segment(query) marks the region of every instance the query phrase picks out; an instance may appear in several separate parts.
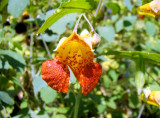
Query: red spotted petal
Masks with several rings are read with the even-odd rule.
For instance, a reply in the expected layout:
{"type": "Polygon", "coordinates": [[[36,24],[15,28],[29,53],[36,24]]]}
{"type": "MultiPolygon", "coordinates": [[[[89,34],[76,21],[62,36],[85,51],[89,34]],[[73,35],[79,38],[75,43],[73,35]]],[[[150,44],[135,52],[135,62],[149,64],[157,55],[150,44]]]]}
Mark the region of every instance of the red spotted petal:
{"type": "Polygon", "coordinates": [[[87,64],[84,69],[80,74],[80,77],[78,79],[79,82],[82,87],[82,92],[84,96],[91,92],[95,87],[97,84],[100,77],[102,73],[102,69],[101,65],[97,64],[99,63],[94,62],[90,64],[87,64]]]}
{"type": "Polygon", "coordinates": [[[51,59],[53,60],[50,60],[43,62],[41,70],[42,78],[42,79],[46,81],[48,85],[59,92],[63,91],[61,92],[66,93],[68,91],[69,85],[70,73],[68,68],[67,65],[63,64],[62,64],[58,61],[55,59],[51,59]]]}

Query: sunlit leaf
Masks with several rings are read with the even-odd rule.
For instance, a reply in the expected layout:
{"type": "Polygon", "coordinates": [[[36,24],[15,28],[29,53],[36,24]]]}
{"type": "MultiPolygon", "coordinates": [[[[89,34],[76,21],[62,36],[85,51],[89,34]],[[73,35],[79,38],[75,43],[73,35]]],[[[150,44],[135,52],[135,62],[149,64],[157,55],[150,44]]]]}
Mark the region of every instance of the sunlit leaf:
{"type": "Polygon", "coordinates": [[[142,91],[143,87],[145,83],[145,75],[142,71],[138,71],[137,73],[136,71],[135,81],[138,95],[139,94],[140,95],[142,91]]]}
{"type": "Polygon", "coordinates": [[[151,53],[147,52],[133,51],[110,51],[110,50],[105,54],[110,55],[114,55],[118,57],[128,58],[129,59],[134,60],[134,61],[139,59],[139,55],[141,55],[144,59],[145,63],[149,63],[158,64],[159,66],[160,62],[160,54],[151,53]]]}
{"type": "Polygon", "coordinates": [[[64,2],[63,2],[59,8],[59,9],[56,10],[45,22],[38,31],[38,35],[40,33],[42,33],[49,27],[54,23],[65,15],[71,13],[77,13],[75,12],[80,13],[85,12],[92,9],[93,7],[94,1],[80,0],[70,0],[72,1],[64,2]]]}

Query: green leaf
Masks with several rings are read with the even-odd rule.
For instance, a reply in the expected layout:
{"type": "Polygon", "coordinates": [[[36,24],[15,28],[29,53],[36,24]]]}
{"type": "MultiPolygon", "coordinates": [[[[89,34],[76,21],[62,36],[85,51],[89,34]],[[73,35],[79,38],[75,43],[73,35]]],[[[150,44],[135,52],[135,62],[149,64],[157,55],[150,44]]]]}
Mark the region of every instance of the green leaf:
{"type": "Polygon", "coordinates": [[[108,73],[111,78],[112,78],[113,82],[116,82],[118,78],[118,77],[117,73],[113,70],[110,70],[109,73],[108,73]]]}
{"type": "Polygon", "coordinates": [[[134,109],[139,107],[140,103],[138,99],[138,95],[135,93],[131,92],[129,95],[129,105],[131,108],[135,108],[134,109]]]}
{"type": "Polygon", "coordinates": [[[103,38],[107,40],[105,41],[112,42],[113,42],[115,37],[115,32],[113,27],[112,26],[108,26],[104,27],[102,26],[100,26],[97,28],[100,35],[100,36],[105,37],[103,38]],[[106,36],[106,34],[107,34],[107,35],[106,36]]]}
{"type": "Polygon", "coordinates": [[[0,4],[0,10],[1,12],[8,3],[8,0],[2,0],[0,4]]]}
{"type": "Polygon", "coordinates": [[[117,32],[121,32],[119,31],[123,30],[124,26],[123,25],[123,20],[121,19],[117,21],[115,25],[116,31],[117,32]]]}
{"type": "Polygon", "coordinates": [[[151,36],[155,35],[156,31],[156,25],[154,23],[147,21],[145,25],[145,27],[146,33],[150,36],[151,36]]]}
{"type": "Polygon", "coordinates": [[[113,14],[119,13],[120,11],[120,6],[116,3],[107,3],[106,6],[112,10],[113,14]]]}
{"type": "Polygon", "coordinates": [[[137,6],[141,6],[142,4],[142,0],[136,0],[136,4],[137,6]]]}
{"type": "Polygon", "coordinates": [[[145,76],[143,72],[142,71],[138,71],[137,73],[136,71],[135,81],[138,95],[139,94],[140,95],[142,91],[143,87],[145,83],[145,76]]]}
{"type": "Polygon", "coordinates": [[[56,114],[58,115],[53,115],[52,118],[67,118],[65,115],[61,114],[56,114]]]}
{"type": "Polygon", "coordinates": [[[136,65],[137,71],[143,71],[141,72],[145,73],[145,65],[144,61],[145,61],[142,55],[139,55],[139,59],[137,60],[136,61],[136,65]]]}
{"type": "MultiPolygon", "coordinates": [[[[54,32],[55,32],[60,35],[61,34],[66,30],[66,28],[67,24],[72,23],[73,24],[74,23],[76,19],[77,13],[70,13],[72,14],[68,14],[61,18],[50,27],[48,28],[51,30],[54,32]]],[[[47,18],[55,12],[55,10],[51,10],[46,13],[46,18],[47,18]]]]}
{"type": "Polygon", "coordinates": [[[37,96],[37,94],[42,88],[47,86],[47,83],[43,80],[41,76],[36,77],[34,78],[32,83],[35,96],[37,96]]]}
{"type": "Polygon", "coordinates": [[[57,107],[55,111],[58,113],[67,113],[69,111],[69,107],[58,107],[58,109],[57,107]]]}
{"type": "Polygon", "coordinates": [[[49,42],[56,41],[56,40],[58,36],[59,35],[52,34],[54,35],[49,35],[45,33],[37,37],[37,40],[42,40],[42,38],[46,41],[44,42],[49,42]]]}
{"type": "Polygon", "coordinates": [[[118,108],[117,107],[113,97],[111,98],[107,101],[106,100],[106,105],[111,108],[114,109],[118,108]]]}
{"type": "Polygon", "coordinates": [[[123,0],[123,2],[130,12],[131,10],[132,12],[132,7],[131,0],[123,0]]]}
{"type": "Polygon", "coordinates": [[[13,99],[8,93],[4,91],[0,91],[0,100],[4,102],[9,105],[13,105],[14,104],[14,100],[13,99]]]}
{"type": "Polygon", "coordinates": [[[27,5],[28,3],[29,5],[29,0],[9,0],[8,6],[7,10],[8,8],[8,14],[9,12],[12,16],[17,17],[21,14],[22,14],[23,11],[27,5]]]}
{"type": "Polygon", "coordinates": [[[139,59],[139,55],[141,55],[143,58],[146,64],[147,63],[151,63],[160,65],[160,54],[151,53],[147,52],[133,51],[115,51],[107,50],[109,51],[105,54],[108,55],[115,55],[117,57],[121,57],[130,59],[134,61],[135,61],[139,59]]]}
{"type": "Polygon", "coordinates": [[[9,64],[14,68],[20,71],[23,71],[25,64],[26,64],[24,59],[22,55],[20,53],[10,50],[0,50],[0,55],[3,55],[4,56],[4,60],[7,61],[8,61],[9,64]]]}
{"type": "Polygon", "coordinates": [[[48,86],[47,87],[43,87],[41,90],[40,95],[41,98],[46,104],[51,103],[54,101],[57,95],[57,92],[48,86]]]}
{"type": "Polygon", "coordinates": [[[123,23],[124,29],[128,31],[132,30],[134,25],[135,25],[135,24],[137,17],[138,16],[128,16],[124,17],[123,21],[124,19],[123,23]]]}
{"type": "Polygon", "coordinates": [[[100,114],[104,113],[105,109],[106,109],[106,105],[101,104],[100,103],[97,107],[99,113],[102,113],[100,114]]]}
{"type": "Polygon", "coordinates": [[[142,0],[142,3],[145,4],[150,2],[154,0],[142,0]]]}
{"type": "Polygon", "coordinates": [[[72,1],[64,2],[63,2],[59,8],[60,9],[55,10],[55,11],[45,22],[38,31],[38,35],[39,33],[43,33],[44,31],[58,20],[64,16],[65,15],[71,13],[81,13],[89,10],[93,8],[93,5],[91,5],[95,3],[94,1],[80,0],[70,0],[72,1]]]}

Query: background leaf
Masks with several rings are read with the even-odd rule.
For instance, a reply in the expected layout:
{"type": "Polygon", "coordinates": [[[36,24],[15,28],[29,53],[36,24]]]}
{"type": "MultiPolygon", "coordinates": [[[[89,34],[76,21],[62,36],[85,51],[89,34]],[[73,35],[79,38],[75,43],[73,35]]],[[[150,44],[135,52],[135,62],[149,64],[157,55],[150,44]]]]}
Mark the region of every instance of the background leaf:
{"type": "Polygon", "coordinates": [[[8,62],[12,67],[20,71],[23,71],[25,64],[26,64],[24,59],[22,55],[20,53],[10,50],[0,50],[0,55],[3,55],[4,56],[4,60],[8,62]]]}
{"type": "Polygon", "coordinates": [[[0,100],[4,102],[9,105],[13,105],[14,104],[14,100],[13,99],[8,93],[4,91],[0,91],[0,100]]]}
{"type": "Polygon", "coordinates": [[[108,26],[104,27],[100,26],[97,28],[100,35],[100,36],[104,37],[105,40],[109,42],[113,42],[114,41],[115,33],[114,28],[112,26],[108,26]],[[107,34],[107,35],[106,36],[106,34],[107,34]]]}
{"type": "Polygon", "coordinates": [[[154,23],[147,21],[145,25],[145,28],[146,32],[149,36],[153,36],[156,32],[156,27],[154,23]]]}
{"type": "Polygon", "coordinates": [[[48,86],[47,87],[43,87],[41,90],[40,95],[42,100],[47,104],[52,103],[55,99],[57,95],[57,92],[48,86]]]}
{"type": "Polygon", "coordinates": [[[12,16],[17,17],[21,14],[22,14],[23,11],[27,5],[28,3],[29,5],[29,0],[9,0],[8,7],[8,14],[9,12],[12,16]]]}

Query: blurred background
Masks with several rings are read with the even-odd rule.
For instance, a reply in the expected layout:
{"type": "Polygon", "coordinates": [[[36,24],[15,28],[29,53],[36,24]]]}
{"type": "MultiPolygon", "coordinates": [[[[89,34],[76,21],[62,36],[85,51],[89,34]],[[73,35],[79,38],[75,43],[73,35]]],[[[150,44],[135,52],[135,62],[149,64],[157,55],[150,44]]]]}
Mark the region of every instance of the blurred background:
{"type": "MultiPolygon", "coordinates": [[[[79,89],[79,84],[75,81],[70,84],[70,88],[67,94],[59,93],[52,89],[42,80],[40,70],[41,72],[41,65],[43,61],[54,58],[54,50],[59,40],[63,37],[68,37],[72,32],[75,24],[80,14],[78,13],[73,13],[66,15],[57,21],[42,34],[36,35],[40,27],[49,16],[59,7],[62,2],[66,2],[68,0],[0,0],[0,117],[27,118],[33,117],[34,118],[73,118],[75,99],[74,93],[76,95],[79,89]]],[[[96,17],[94,17],[94,14],[98,5],[99,0],[93,0],[93,10],[86,12],[86,15],[94,27],[96,31],[101,37],[101,41],[95,49],[94,53],[102,56],[95,57],[95,60],[101,64],[103,69],[103,73],[98,84],[90,94],[82,97],[79,110],[79,118],[133,118],[137,117],[141,108],[143,103],[138,95],[135,81],[136,71],[135,62],[125,58],[115,58],[115,56],[100,55],[110,49],[114,51],[144,51],[152,53],[160,53],[160,34],[159,30],[160,24],[160,19],[151,17],[138,15],[136,11],[137,7],[143,4],[152,1],[150,0],[146,1],[136,0],[104,0],[101,8],[96,17]]],[[[153,78],[160,82],[159,78],[160,76],[160,70],[159,65],[151,64],[146,64],[145,66],[146,72],[150,73],[151,76],[146,76],[144,87],[150,86],[151,90],[160,90],[160,86],[153,80],[153,78]]],[[[156,118],[160,117],[159,107],[157,107],[146,104],[142,113],[142,118],[156,118]]],[[[86,29],[90,32],[90,27],[84,18],[81,18],[78,29],[78,33],[86,29]]]]}

